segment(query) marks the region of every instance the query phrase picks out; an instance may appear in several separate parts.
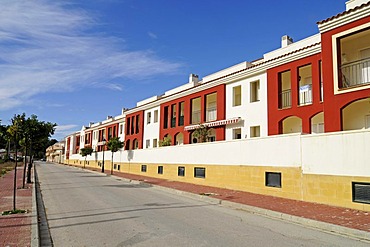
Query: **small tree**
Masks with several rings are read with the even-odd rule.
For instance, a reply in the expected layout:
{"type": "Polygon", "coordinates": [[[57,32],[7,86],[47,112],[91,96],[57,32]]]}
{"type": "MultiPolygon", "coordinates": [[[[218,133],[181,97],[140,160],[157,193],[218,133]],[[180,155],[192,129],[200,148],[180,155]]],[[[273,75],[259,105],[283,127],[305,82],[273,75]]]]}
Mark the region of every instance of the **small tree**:
{"type": "Polygon", "coordinates": [[[171,144],[171,136],[167,135],[169,136],[165,136],[162,141],[161,139],[159,142],[159,146],[161,147],[166,146],[170,146],[171,144]]]}
{"type": "Polygon", "coordinates": [[[111,176],[113,173],[113,157],[114,153],[118,151],[119,149],[123,148],[124,144],[124,142],[120,141],[119,137],[114,137],[110,139],[107,144],[108,149],[110,150],[112,154],[111,163],[111,176]]]}
{"type": "Polygon", "coordinates": [[[80,149],[80,153],[82,157],[85,157],[84,165],[84,169],[85,167],[87,155],[91,155],[93,151],[94,150],[90,147],[88,146],[80,149]]]}
{"type": "Polygon", "coordinates": [[[202,124],[195,130],[193,135],[198,139],[199,139],[200,142],[207,142],[207,141],[209,134],[209,130],[208,126],[202,124]]]}

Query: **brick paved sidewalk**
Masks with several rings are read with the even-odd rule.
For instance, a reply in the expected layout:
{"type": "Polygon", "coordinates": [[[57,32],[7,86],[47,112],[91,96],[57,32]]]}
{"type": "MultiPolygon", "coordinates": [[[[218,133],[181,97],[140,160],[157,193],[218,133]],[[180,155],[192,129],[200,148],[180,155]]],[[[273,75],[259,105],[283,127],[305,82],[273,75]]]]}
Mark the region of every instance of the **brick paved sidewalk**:
{"type": "Polygon", "coordinates": [[[11,210],[13,209],[13,194],[14,170],[6,174],[0,178],[0,246],[7,246],[11,247],[16,246],[31,246],[31,230],[32,220],[31,216],[32,204],[32,188],[33,184],[26,184],[25,189],[22,189],[23,173],[23,168],[18,166],[17,173],[17,181],[16,202],[16,208],[19,209],[27,210],[28,213],[3,216],[2,217],[1,212],[11,210]]]}
{"type": "MultiPolygon", "coordinates": [[[[120,177],[133,180],[143,181],[150,184],[171,188],[196,194],[211,193],[210,197],[260,208],[295,216],[318,221],[354,229],[363,231],[370,232],[370,212],[363,211],[320,204],[300,201],[250,193],[246,192],[224,189],[187,183],[154,178],[137,175],[114,172],[114,175],[120,177]]],[[[110,170],[105,172],[109,174],[110,170]]]]}

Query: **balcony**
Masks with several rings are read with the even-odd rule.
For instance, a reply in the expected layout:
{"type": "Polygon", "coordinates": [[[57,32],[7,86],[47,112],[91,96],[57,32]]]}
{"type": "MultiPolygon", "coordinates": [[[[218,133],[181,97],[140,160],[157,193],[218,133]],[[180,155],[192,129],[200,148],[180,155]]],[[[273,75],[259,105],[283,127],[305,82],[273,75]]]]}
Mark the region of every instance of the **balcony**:
{"type": "Polygon", "coordinates": [[[289,89],[282,91],[279,95],[279,109],[282,109],[291,107],[291,89],[289,89]]]}
{"type": "Polygon", "coordinates": [[[366,84],[370,84],[370,58],[366,58],[360,60],[344,64],[339,68],[339,72],[341,76],[341,82],[342,82],[340,86],[341,89],[364,85],[366,84]]]}
{"type": "Polygon", "coordinates": [[[301,106],[304,105],[312,104],[312,86],[313,85],[310,84],[306,85],[300,86],[299,91],[299,103],[301,106]]]}

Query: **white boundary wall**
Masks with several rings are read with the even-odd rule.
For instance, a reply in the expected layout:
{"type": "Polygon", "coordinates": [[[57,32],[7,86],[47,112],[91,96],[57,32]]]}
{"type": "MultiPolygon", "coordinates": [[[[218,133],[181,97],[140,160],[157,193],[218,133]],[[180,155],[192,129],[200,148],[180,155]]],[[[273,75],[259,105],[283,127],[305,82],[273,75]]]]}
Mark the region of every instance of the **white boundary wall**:
{"type": "Polygon", "coordinates": [[[362,176],[366,177],[370,176],[370,130],[357,130],[355,131],[349,131],[330,133],[315,135],[310,135],[302,136],[302,165],[303,173],[308,174],[318,174],[352,176],[362,176]]]}
{"type": "MultiPolygon", "coordinates": [[[[366,177],[370,176],[370,130],[361,130],[357,131],[353,131],[330,133],[315,135],[308,135],[294,134],[228,141],[183,145],[141,150],[120,151],[114,154],[114,162],[127,162],[147,164],[164,164],[235,165],[266,166],[279,167],[302,167],[303,174],[343,175],[341,176],[359,176],[366,177]]],[[[87,160],[102,160],[102,152],[87,157],[87,160]]],[[[105,151],[105,160],[111,160],[111,151],[105,151]]],[[[76,154],[69,158],[84,160],[80,155],[76,154]]]]}

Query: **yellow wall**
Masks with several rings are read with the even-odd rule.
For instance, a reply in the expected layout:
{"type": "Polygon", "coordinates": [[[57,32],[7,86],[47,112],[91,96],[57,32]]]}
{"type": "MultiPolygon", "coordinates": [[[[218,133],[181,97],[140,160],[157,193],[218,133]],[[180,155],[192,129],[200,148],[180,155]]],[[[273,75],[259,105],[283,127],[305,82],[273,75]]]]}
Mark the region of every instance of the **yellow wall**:
{"type": "Polygon", "coordinates": [[[343,207],[350,208],[367,211],[370,211],[370,204],[352,202],[352,182],[365,182],[370,183],[370,178],[368,177],[337,176],[319,175],[313,175],[305,174],[303,178],[304,191],[303,196],[304,194],[303,200],[305,201],[316,202],[330,205],[343,207]]]}
{"type": "MultiPolygon", "coordinates": [[[[120,172],[170,180],[230,189],[237,190],[286,198],[306,201],[361,210],[370,211],[370,204],[358,203],[352,202],[352,182],[366,182],[370,183],[370,177],[331,176],[324,175],[308,174],[303,175],[301,168],[291,167],[248,166],[197,165],[185,164],[181,165],[175,164],[151,164],[125,163],[113,162],[120,166],[120,172]],[[280,172],[282,188],[270,187],[265,185],[265,172],[280,172]],[[202,167],[206,168],[206,178],[194,178],[194,167],[202,167]],[[178,166],[185,166],[185,176],[178,176],[178,166]],[[141,165],[147,165],[147,172],[141,172],[141,165]],[[158,166],[163,166],[163,174],[158,174],[158,166]]],[[[70,160],[65,163],[75,166],[83,167],[83,161],[74,160],[70,160]]],[[[101,170],[98,162],[90,161],[86,167],[101,170]]],[[[110,161],[105,161],[105,168],[106,172],[111,170],[110,161]]],[[[117,172],[118,168],[113,170],[117,172]]]]}

